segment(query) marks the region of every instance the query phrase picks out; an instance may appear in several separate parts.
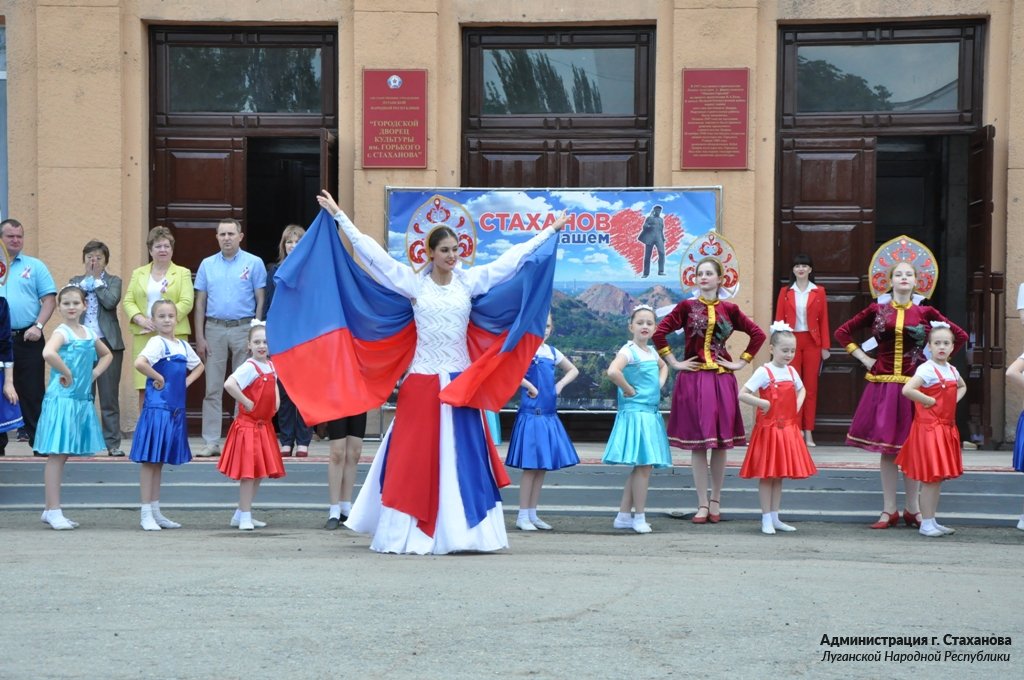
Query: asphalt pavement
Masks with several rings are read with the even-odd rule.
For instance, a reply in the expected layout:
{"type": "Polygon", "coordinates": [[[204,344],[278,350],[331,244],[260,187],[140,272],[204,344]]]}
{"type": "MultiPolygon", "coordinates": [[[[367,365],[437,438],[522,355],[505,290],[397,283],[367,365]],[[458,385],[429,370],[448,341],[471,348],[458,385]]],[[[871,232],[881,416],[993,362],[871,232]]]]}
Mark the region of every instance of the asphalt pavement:
{"type": "MultiPolygon", "coordinates": [[[[941,509],[963,515],[945,523],[958,528],[953,536],[929,540],[908,527],[872,532],[861,520],[874,518],[878,503],[877,456],[819,446],[813,454],[822,472],[802,487],[788,481],[782,499],[797,532],[765,537],[745,508],[757,509],[751,481],[736,478],[737,454],[730,455],[722,524],[697,526],[684,519],[694,501],[686,463],[653,476],[654,534],[612,530],[610,521],[626,470],[591,464],[550,476],[540,505],[551,504],[552,532],[519,533],[506,513],[511,548],[493,555],[401,556],[373,554],[366,536],[322,529],[325,444],[315,444],[312,459],[287,462],[288,477],[261,490],[257,516],[269,522],[265,529],[244,533],[227,526],[237,489],[208,460],[166,470],[164,511],[185,524],[184,529],[145,533],[138,528],[136,465],[104,458],[68,463],[65,490],[67,513],[83,525],[75,531],[53,532],[39,521],[41,462],[24,453],[0,458],[0,679],[216,678],[687,678],[694,675],[737,678],[1010,678],[1024,675],[1020,565],[1024,557],[1024,533],[1013,528],[1024,491],[1024,477],[1009,471],[1009,452],[964,452],[969,472],[946,486],[941,509]]],[[[591,462],[599,450],[584,445],[580,453],[591,462]]],[[[507,511],[515,507],[515,487],[507,490],[507,511]]]]}

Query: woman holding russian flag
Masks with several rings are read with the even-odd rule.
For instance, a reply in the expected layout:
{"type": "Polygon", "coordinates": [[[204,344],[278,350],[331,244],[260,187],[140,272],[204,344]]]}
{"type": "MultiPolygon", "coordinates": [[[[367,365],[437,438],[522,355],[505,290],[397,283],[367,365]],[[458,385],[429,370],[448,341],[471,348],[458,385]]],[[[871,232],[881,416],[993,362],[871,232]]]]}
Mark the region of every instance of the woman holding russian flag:
{"type": "MultiPolygon", "coordinates": [[[[542,337],[550,300],[555,244],[544,247],[568,220],[564,214],[527,242],[516,244],[491,263],[463,269],[460,256],[475,249],[471,234],[458,233],[444,222],[424,235],[425,266],[418,272],[391,257],[375,240],[359,231],[326,190],[316,197],[321,207],[331,214],[378,286],[411,302],[412,330],[407,337],[398,332],[377,342],[392,343],[390,355],[401,354],[413,338],[412,355],[401,383],[395,416],[345,524],[351,529],[372,535],[371,548],[379,552],[429,554],[499,550],[508,546],[499,488],[510,483],[488,435],[480,408],[499,408],[515,391],[542,337]]],[[[357,319],[344,332],[359,333],[357,319]]],[[[358,273],[348,285],[362,288],[358,273]]],[[[363,376],[374,367],[362,364],[358,370],[363,376]]],[[[363,294],[342,290],[342,297],[363,294]]]]}

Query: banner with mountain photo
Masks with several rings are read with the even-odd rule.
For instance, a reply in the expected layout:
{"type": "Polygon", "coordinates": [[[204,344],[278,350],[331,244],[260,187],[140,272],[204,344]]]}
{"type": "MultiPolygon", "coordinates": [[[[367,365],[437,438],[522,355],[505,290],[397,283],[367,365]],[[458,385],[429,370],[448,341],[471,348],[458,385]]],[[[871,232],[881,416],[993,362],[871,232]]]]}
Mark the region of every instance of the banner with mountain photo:
{"type": "MultiPolygon", "coordinates": [[[[426,239],[431,230],[444,224],[454,229],[459,238],[464,267],[489,263],[513,244],[527,239],[554,221],[564,209],[570,219],[560,235],[552,305],[554,332],[547,342],[565,354],[580,370],[580,377],[564,389],[559,400],[559,410],[611,411],[616,408],[614,385],[608,379],[605,371],[618,349],[628,340],[627,318],[634,305],[644,302],[656,308],[672,305],[691,293],[681,286],[683,255],[697,236],[720,229],[721,187],[595,189],[436,189],[388,187],[387,192],[388,245],[390,254],[420,270],[427,264],[426,239]]],[[[668,408],[669,384],[663,395],[663,408],[668,408]]]]}

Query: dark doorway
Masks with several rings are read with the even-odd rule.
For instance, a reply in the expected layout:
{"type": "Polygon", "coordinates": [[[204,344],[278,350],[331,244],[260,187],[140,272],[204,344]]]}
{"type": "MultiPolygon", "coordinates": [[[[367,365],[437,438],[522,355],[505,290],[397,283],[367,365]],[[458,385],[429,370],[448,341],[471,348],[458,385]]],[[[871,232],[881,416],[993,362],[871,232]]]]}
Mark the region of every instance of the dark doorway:
{"type": "MultiPolygon", "coordinates": [[[[306,226],[316,214],[315,194],[322,186],[337,194],[337,28],[330,27],[203,26],[182,25],[150,27],[150,130],[152,146],[151,219],[142,233],[157,225],[170,227],[176,236],[174,261],[195,273],[202,259],[218,251],[215,232],[219,219],[238,218],[246,237],[242,247],[270,263],[278,260],[278,245],[283,228],[291,222],[306,226]]],[[[204,380],[191,386],[187,400],[189,428],[198,433],[204,380]]],[[[226,397],[223,415],[228,420],[234,402],[226,397]]]]}
{"type": "MultiPolygon", "coordinates": [[[[937,289],[929,301],[960,327],[969,328],[969,302],[967,257],[968,205],[967,160],[970,138],[963,134],[914,137],[882,137],[877,140],[876,215],[875,247],[903,233],[929,246],[937,258],[940,276],[937,289]]],[[[963,402],[958,410],[959,427],[966,436],[969,431],[968,402],[963,402]]],[[[952,361],[963,375],[968,375],[969,367],[965,353],[961,352],[952,361]]]]}
{"type": "MultiPolygon", "coordinates": [[[[903,232],[929,245],[939,260],[939,287],[931,301],[970,334],[967,350],[958,357],[969,389],[960,410],[962,438],[984,444],[992,443],[991,381],[1003,364],[1000,302],[1005,277],[991,268],[992,156],[993,128],[982,124],[986,23],[982,20],[783,26],[779,29],[778,136],[776,252],[776,285],[785,284],[794,254],[807,252],[814,258],[817,281],[827,289],[832,330],[870,303],[866,274],[869,260],[879,244],[903,232]]],[[[822,442],[842,442],[864,385],[864,368],[839,347],[832,347],[832,356],[822,367],[816,440],[822,442]]]]}
{"type": "Polygon", "coordinates": [[[247,159],[247,214],[246,239],[247,249],[269,264],[277,261],[280,236],[285,226],[293,223],[305,227],[314,219],[317,209],[314,197],[320,188],[320,140],[313,138],[288,138],[271,137],[249,139],[247,159]]]}

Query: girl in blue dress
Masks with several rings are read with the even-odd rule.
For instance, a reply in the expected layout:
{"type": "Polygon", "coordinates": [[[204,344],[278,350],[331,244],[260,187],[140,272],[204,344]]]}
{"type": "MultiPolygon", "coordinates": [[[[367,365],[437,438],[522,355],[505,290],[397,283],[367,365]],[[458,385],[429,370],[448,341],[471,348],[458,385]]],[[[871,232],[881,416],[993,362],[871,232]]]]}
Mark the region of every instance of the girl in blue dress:
{"type": "Polygon", "coordinates": [[[43,347],[43,357],[51,369],[50,380],[45,393],[34,446],[40,454],[48,456],[44,472],[45,492],[45,510],[41,519],[55,530],[73,529],[79,525],[64,516],[61,509],[60,498],[63,469],[68,456],[92,456],[98,451],[106,451],[106,445],[95,409],[92,388],[94,380],[107,369],[112,360],[112,353],[94,333],[80,322],[86,306],[84,290],[75,286],[65,286],[57,294],[58,311],[63,321],[43,347]]]}
{"type": "Polygon", "coordinates": [[[175,327],[177,323],[177,308],[171,300],[159,300],[153,304],[150,315],[158,334],[149,339],[133,366],[147,378],[143,406],[135,429],[130,456],[131,461],[140,463],[141,528],[148,531],[180,528],[180,524],[162,516],[159,504],[163,464],[180,465],[189,462],[192,457],[188,441],[185,414],[186,389],[203,373],[204,367],[199,357],[187,342],[175,337],[175,327]]]}
{"type": "Polygon", "coordinates": [[[632,465],[633,469],[625,484],[618,514],[613,523],[615,529],[631,529],[638,533],[649,533],[653,530],[644,515],[650,475],[653,468],[671,467],[672,463],[664,421],[659,411],[661,390],[669,375],[667,365],[648,344],[657,326],[654,310],[649,305],[637,305],[631,315],[628,326],[633,339],[619,350],[606,372],[611,380],[617,387],[618,411],[602,462],[606,464],[632,465]]]}
{"type": "MultiPolygon", "coordinates": [[[[0,380],[3,386],[3,398],[0,398],[0,433],[4,433],[24,426],[23,420],[13,380],[13,344],[9,306],[5,297],[0,297],[0,380]]],[[[0,456],[4,456],[8,437],[4,436],[0,440],[0,456]]]]}
{"type": "MultiPolygon", "coordinates": [[[[1012,462],[1014,469],[1020,472],[1024,472],[1024,411],[1022,411],[1017,422],[1012,462]]],[[[1006,376],[1010,382],[1020,388],[1024,388],[1024,353],[1007,368],[1006,376]]],[[[1022,512],[1016,526],[1018,530],[1024,531],[1024,512],[1022,512]]]]}
{"type": "MultiPolygon", "coordinates": [[[[569,467],[579,463],[579,457],[557,414],[557,399],[562,390],[579,375],[578,369],[560,352],[545,342],[539,347],[523,380],[519,411],[511,434],[508,452],[505,462],[507,466],[521,469],[519,511],[516,526],[523,531],[552,530],[551,526],[536,515],[539,496],[546,471],[569,467]],[[560,380],[555,381],[556,366],[565,372],[560,380]]],[[[543,340],[547,340],[553,330],[553,322],[549,314],[543,340]]]]}

